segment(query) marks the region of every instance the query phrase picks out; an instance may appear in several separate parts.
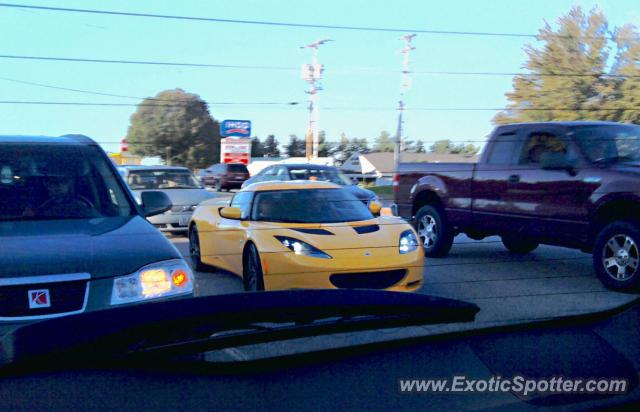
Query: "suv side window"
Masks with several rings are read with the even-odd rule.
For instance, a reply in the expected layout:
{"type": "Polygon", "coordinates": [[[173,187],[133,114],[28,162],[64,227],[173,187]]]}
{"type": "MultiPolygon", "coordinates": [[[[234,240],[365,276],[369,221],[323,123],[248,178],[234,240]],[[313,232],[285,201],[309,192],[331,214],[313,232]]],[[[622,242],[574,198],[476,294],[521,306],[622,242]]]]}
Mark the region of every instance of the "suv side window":
{"type": "Polygon", "coordinates": [[[493,139],[493,143],[491,151],[488,156],[487,160],[487,164],[494,165],[513,165],[516,161],[515,157],[522,142],[514,132],[506,132],[498,135],[493,139]]]}
{"type": "Polygon", "coordinates": [[[554,133],[546,131],[534,131],[529,133],[521,151],[519,162],[520,165],[540,165],[543,152],[544,153],[560,153],[568,155],[570,150],[570,146],[568,140],[561,137],[554,133]]]}
{"type": "Polygon", "coordinates": [[[241,215],[241,219],[244,220],[249,218],[251,210],[251,203],[253,195],[253,192],[238,192],[233,198],[231,202],[230,206],[240,208],[242,212],[241,215]]]}

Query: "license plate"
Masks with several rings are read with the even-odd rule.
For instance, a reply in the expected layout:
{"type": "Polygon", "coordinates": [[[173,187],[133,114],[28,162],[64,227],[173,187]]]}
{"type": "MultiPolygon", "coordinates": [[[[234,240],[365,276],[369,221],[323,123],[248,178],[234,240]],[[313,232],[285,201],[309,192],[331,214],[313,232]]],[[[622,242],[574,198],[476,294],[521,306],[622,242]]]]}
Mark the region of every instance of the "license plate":
{"type": "Polygon", "coordinates": [[[179,221],[178,225],[181,226],[187,226],[188,223],[190,218],[190,215],[182,215],[179,217],[179,221]]]}

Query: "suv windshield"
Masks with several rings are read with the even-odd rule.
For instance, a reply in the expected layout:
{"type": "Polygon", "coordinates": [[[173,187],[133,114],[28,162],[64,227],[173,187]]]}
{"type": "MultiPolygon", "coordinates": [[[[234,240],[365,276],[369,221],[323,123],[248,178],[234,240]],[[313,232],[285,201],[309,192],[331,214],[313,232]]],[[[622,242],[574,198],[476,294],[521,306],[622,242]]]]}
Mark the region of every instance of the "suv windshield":
{"type": "Polygon", "coordinates": [[[252,215],[252,220],[297,223],[328,223],[360,221],[374,218],[367,207],[353,195],[346,190],[338,189],[307,189],[301,190],[267,191],[256,193],[252,215]]]}
{"type": "Polygon", "coordinates": [[[131,170],[126,181],[132,190],[176,189],[198,189],[203,187],[193,175],[190,171],[184,170],[155,169],[153,170],[131,170]]]}
{"type": "Polygon", "coordinates": [[[131,206],[112,170],[97,147],[88,146],[37,144],[1,144],[0,149],[0,220],[77,219],[124,216],[132,214],[131,206]]]}
{"type": "Polygon", "coordinates": [[[311,180],[326,181],[344,186],[352,184],[351,180],[339,171],[334,169],[315,168],[300,168],[296,169],[288,169],[292,180],[311,180]]]}
{"type": "Polygon", "coordinates": [[[581,126],[574,129],[575,138],[588,159],[593,162],[612,161],[610,162],[640,161],[640,126],[630,125],[608,125],[606,126],[581,126]]]}

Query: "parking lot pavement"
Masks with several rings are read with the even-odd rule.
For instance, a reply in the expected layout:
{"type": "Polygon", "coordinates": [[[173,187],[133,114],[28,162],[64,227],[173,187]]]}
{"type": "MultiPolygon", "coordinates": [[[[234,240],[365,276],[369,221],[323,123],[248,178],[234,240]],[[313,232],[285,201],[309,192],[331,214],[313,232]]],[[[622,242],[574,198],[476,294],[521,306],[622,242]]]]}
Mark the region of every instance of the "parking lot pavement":
{"type": "MultiPolygon", "coordinates": [[[[509,254],[497,238],[490,238],[480,241],[475,241],[459,235],[447,259],[427,259],[425,270],[425,285],[419,293],[470,301],[482,308],[477,317],[477,325],[547,319],[560,316],[573,315],[611,309],[636,299],[638,295],[613,292],[604,288],[594,274],[590,255],[570,249],[547,246],[541,246],[531,254],[519,256],[509,254]]],[[[242,282],[237,276],[221,272],[196,273],[200,295],[242,292],[242,282]]],[[[174,237],[173,242],[184,255],[188,257],[188,239],[174,237]]]]}

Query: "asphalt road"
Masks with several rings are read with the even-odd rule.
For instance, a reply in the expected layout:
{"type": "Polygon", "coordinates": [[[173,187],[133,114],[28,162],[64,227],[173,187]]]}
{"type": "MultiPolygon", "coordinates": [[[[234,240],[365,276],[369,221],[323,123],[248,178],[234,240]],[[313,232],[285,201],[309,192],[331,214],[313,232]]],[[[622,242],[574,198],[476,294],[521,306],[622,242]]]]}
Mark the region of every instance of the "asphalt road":
{"type": "MultiPolygon", "coordinates": [[[[482,241],[475,241],[459,235],[448,257],[440,259],[427,259],[424,270],[425,286],[417,293],[423,293],[473,302],[481,308],[476,325],[538,320],[610,309],[635,299],[638,295],[613,292],[604,288],[594,274],[590,255],[570,249],[542,246],[529,255],[515,256],[507,252],[498,238],[488,238],[482,241]]],[[[196,275],[201,295],[243,292],[241,279],[226,272],[198,273],[196,275]]],[[[172,238],[173,242],[183,254],[188,257],[188,240],[184,238],[172,238]]]]}

